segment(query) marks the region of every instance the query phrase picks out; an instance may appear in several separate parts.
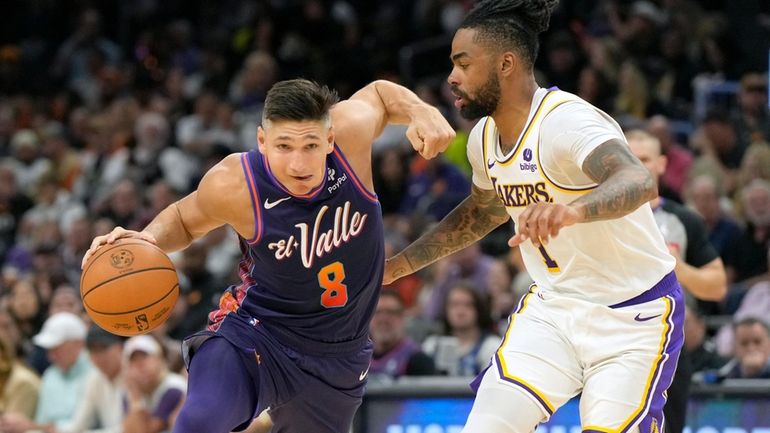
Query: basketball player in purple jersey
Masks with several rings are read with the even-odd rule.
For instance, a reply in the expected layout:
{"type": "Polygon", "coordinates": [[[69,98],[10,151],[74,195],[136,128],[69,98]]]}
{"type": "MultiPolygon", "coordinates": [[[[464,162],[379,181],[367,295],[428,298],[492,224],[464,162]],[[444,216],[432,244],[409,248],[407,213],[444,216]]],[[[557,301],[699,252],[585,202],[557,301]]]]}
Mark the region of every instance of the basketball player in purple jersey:
{"type": "Polygon", "coordinates": [[[166,252],[179,250],[218,226],[228,224],[240,235],[243,257],[240,263],[240,283],[225,290],[218,310],[211,313],[208,329],[185,339],[184,353],[189,372],[188,395],[173,432],[223,433],[243,429],[258,415],[267,410],[275,432],[348,432],[363,393],[373,349],[367,333],[382,281],[384,259],[381,210],[372,186],[371,145],[387,123],[409,124],[407,136],[423,157],[431,158],[444,149],[455,133],[437,110],[420,101],[411,91],[389,82],[376,81],[342,102],[327,88],[305,80],[278,82],[268,93],[258,137],[259,150],[230,155],[206,173],[196,191],[165,209],[140,233],[117,228],[109,234],[95,239],[83,262],[101,245],[126,237],[137,237],[155,243],[166,252]]]}

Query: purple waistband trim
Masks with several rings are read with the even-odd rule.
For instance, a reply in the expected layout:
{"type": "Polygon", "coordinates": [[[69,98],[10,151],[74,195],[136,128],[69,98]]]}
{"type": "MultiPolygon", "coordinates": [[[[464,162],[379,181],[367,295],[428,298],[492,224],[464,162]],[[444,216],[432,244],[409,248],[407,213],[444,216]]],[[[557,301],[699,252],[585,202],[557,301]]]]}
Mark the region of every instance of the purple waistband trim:
{"type": "Polygon", "coordinates": [[[610,306],[610,308],[620,308],[648,302],[662,297],[668,295],[680,287],[678,281],[673,271],[672,271],[661,279],[657,284],[650,289],[631,299],[610,306]]]}

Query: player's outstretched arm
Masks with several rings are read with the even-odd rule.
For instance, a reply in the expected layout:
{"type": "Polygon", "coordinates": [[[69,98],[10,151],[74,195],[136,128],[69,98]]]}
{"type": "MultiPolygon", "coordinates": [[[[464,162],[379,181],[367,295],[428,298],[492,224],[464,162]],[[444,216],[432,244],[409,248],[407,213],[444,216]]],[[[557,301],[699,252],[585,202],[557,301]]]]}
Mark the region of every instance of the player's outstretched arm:
{"type": "Polygon", "coordinates": [[[471,195],[467,198],[443,219],[430,230],[398,254],[387,260],[385,269],[384,284],[388,284],[401,277],[415,272],[440,259],[466,247],[480,239],[499,226],[509,220],[509,216],[496,194],[493,190],[484,190],[473,185],[471,195]]]}
{"type": "Polygon", "coordinates": [[[347,154],[359,150],[369,153],[373,140],[379,136],[387,123],[408,125],[407,136],[413,147],[425,158],[432,158],[444,151],[455,136],[454,131],[438,109],[426,103],[410,90],[393,82],[378,79],[357,92],[348,100],[340,102],[332,111],[335,135],[343,147],[345,141],[354,141],[359,143],[358,149],[343,149],[347,154]]]}
{"type": "Polygon", "coordinates": [[[571,203],[579,212],[581,216],[580,222],[586,222],[619,218],[628,214],[657,196],[657,184],[649,172],[631,152],[627,145],[618,140],[611,140],[604,143],[591,152],[584,162],[582,167],[584,172],[599,185],[591,192],[582,196],[571,203]]]}
{"type": "MultiPolygon", "coordinates": [[[[197,190],[166,208],[157,215],[143,231],[139,232],[117,227],[108,234],[96,237],[83,258],[83,264],[103,245],[113,243],[120,238],[139,238],[155,244],[166,252],[173,252],[187,247],[192,241],[201,237],[210,231],[227,223],[232,225],[237,229],[250,226],[248,222],[239,223],[248,212],[239,211],[236,205],[237,201],[242,198],[245,185],[240,167],[239,156],[234,154],[224,159],[205,174],[197,190]]],[[[249,203],[249,199],[246,195],[242,203],[249,203]]]]}

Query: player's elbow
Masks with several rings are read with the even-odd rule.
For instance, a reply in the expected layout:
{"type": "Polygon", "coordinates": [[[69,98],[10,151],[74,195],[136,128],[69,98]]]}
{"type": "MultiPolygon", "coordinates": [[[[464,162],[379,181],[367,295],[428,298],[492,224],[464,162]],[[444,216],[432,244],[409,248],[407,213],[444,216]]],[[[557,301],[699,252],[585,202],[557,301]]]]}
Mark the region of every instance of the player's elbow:
{"type": "Polygon", "coordinates": [[[642,177],[639,184],[641,189],[641,194],[644,198],[643,203],[645,203],[654,199],[659,196],[658,186],[657,182],[653,176],[645,169],[643,169],[642,177]]]}

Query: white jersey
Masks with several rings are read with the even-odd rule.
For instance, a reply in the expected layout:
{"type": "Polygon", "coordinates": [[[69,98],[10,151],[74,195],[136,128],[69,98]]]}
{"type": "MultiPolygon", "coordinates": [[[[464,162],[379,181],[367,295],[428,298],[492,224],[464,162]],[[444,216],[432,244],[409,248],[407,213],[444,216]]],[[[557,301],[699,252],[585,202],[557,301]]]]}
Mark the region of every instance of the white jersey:
{"type": "MultiPolygon", "coordinates": [[[[517,143],[507,155],[500,150],[498,131],[491,117],[482,118],[471,132],[467,148],[468,156],[473,168],[473,183],[482,189],[495,191],[515,223],[529,204],[540,201],[568,204],[597,186],[581,169],[584,160],[598,146],[611,139],[627,142],[619,125],[608,115],[576,96],[567,92],[540,88],[535,92],[527,122],[517,143]]],[[[558,237],[550,239],[546,246],[536,249],[529,240],[521,245],[523,260],[530,275],[539,287],[564,295],[606,305],[613,305],[635,297],[650,289],[675,267],[675,259],[669,253],[654,218],[650,205],[646,203],[632,213],[617,219],[578,224],[561,229],[558,237]]]]}

